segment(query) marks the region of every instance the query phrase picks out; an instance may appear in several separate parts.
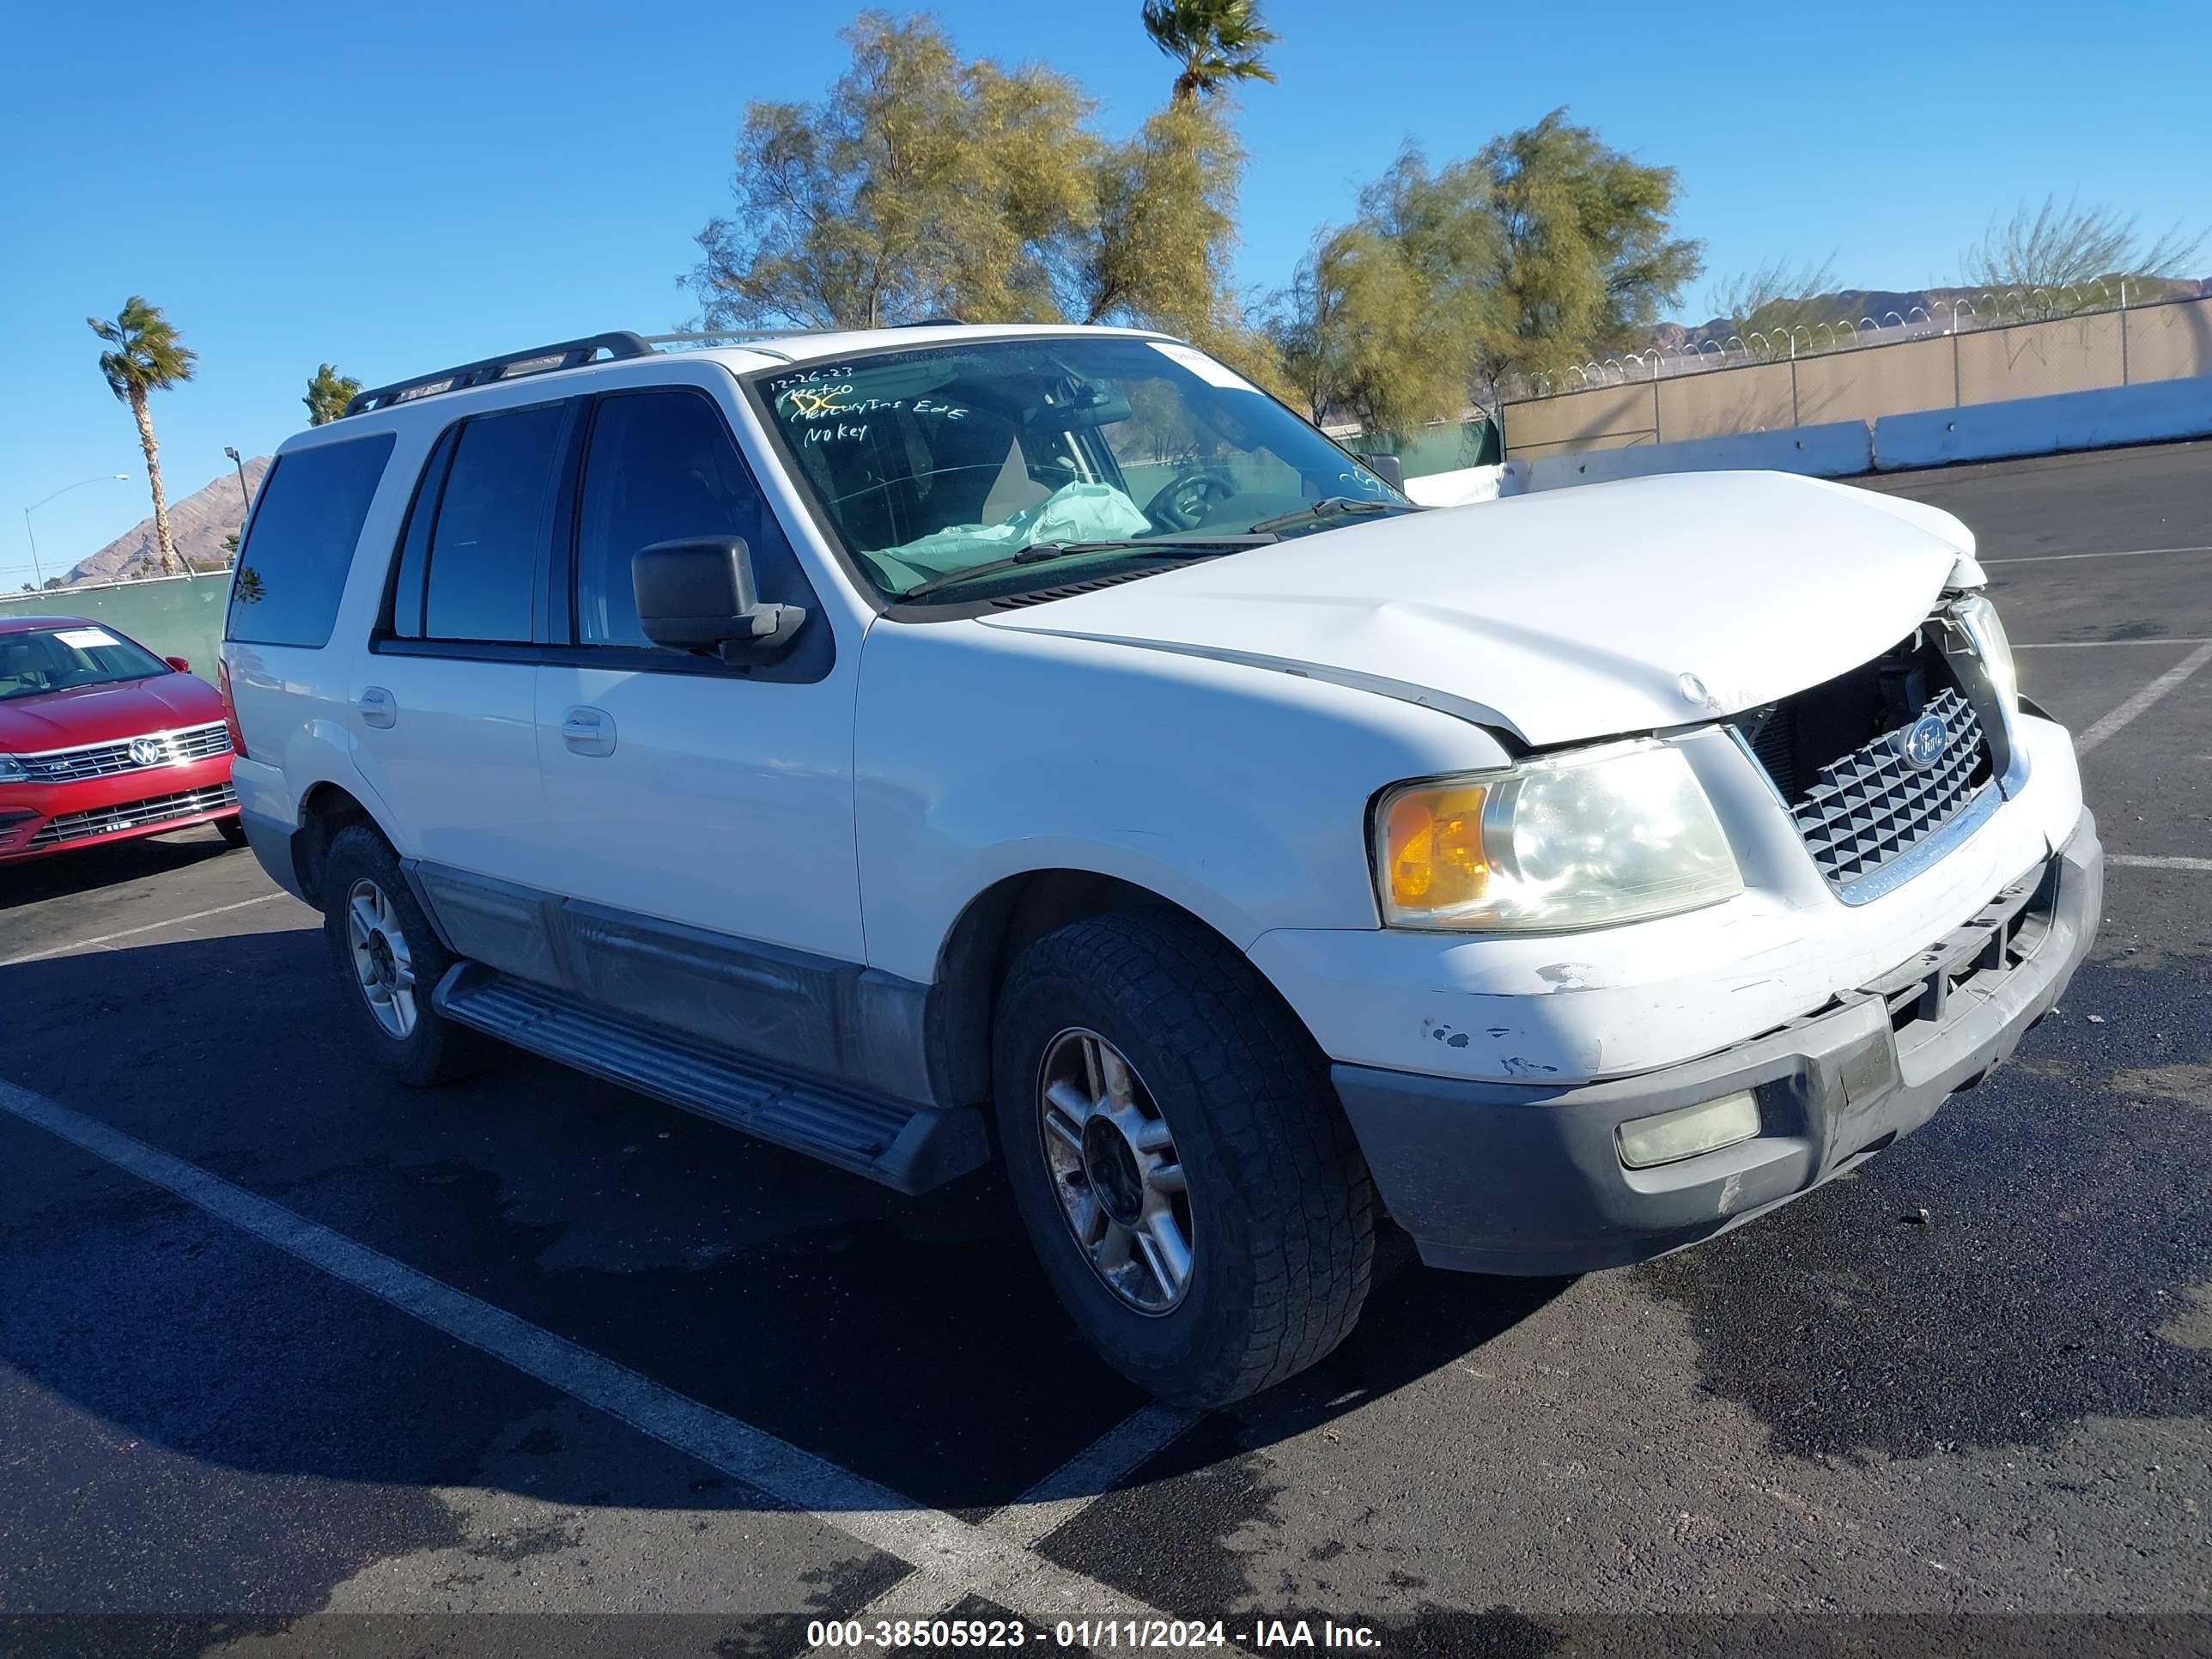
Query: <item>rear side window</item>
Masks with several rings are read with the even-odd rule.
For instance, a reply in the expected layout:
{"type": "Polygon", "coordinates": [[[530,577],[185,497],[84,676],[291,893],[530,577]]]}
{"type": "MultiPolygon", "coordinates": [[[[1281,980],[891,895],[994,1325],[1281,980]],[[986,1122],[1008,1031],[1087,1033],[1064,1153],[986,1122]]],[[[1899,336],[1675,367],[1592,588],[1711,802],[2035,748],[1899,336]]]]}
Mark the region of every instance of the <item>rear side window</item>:
{"type": "Polygon", "coordinates": [[[327,644],[360,535],[395,441],[392,434],[385,433],[280,455],[264,482],[239,562],[226,628],[228,639],[246,642],[319,648],[327,644]]]}
{"type": "Polygon", "coordinates": [[[426,639],[462,641],[527,641],[532,640],[535,586],[543,566],[555,471],[568,410],[565,404],[547,404],[470,420],[461,428],[439,501],[428,549],[422,632],[426,639]]]}

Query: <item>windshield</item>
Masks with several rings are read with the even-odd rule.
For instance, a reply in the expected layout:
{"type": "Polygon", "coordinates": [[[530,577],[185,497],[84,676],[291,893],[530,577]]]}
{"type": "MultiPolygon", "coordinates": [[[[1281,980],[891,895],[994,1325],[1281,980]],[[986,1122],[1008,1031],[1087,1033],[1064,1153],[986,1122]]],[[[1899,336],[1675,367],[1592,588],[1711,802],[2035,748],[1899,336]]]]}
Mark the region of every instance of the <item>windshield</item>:
{"type": "Polygon", "coordinates": [[[0,634],[0,701],[171,673],[167,665],[137,645],[93,624],[0,634]]]}
{"type": "Polygon", "coordinates": [[[1297,531],[1275,524],[1263,538],[1358,521],[1356,516],[1304,511],[1332,499],[1407,508],[1405,497],[1297,416],[1200,352],[1179,343],[1116,336],[987,341],[927,347],[763,375],[758,381],[773,420],[829,526],[864,572],[891,597],[971,598],[979,588],[957,586],[957,573],[986,566],[1015,586],[1066,580],[1064,568],[1042,579],[1009,556],[1023,549],[1079,544],[1080,556],[1111,560],[1150,557],[1142,544],[1188,550],[1297,513],[1297,531]]]}

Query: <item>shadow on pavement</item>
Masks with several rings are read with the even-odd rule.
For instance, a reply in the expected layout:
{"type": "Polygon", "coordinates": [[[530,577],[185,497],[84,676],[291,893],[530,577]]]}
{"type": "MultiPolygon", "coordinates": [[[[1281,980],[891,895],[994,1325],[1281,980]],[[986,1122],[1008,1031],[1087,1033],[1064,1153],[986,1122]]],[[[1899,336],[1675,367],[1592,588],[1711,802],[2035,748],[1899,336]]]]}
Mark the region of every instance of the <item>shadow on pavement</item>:
{"type": "Polygon", "coordinates": [[[2212,1401],[2212,1078],[2202,974],[2124,969],[2093,962],[2080,971],[2057,1017],[2032,1032],[2017,1056],[1978,1088],[1953,1098],[1928,1126],[1859,1171],[1755,1224],[1636,1271],[1692,1318],[1707,1388],[1756,1412],[1782,1452],[1800,1456],[1918,1455],[2055,1441],[2084,1418],[2193,1419],[2212,1401]]]}
{"type": "MultiPolygon", "coordinates": [[[[26,1017],[5,1066],[10,1079],[679,1391],[930,1505],[975,1516],[1010,1503],[1146,1401],[1084,1347],[1049,1292],[994,1173],[909,1200],[594,1080],[512,1053],[483,1077],[437,1091],[401,1089],[356,1056],[319,934],[299,928],[122,950],[0,970],[0,1002],[26,1017]]],[[[538,1403],[443,1380],[489,1364],[355,1292],[31,1127],[0,1120],[0,1361],[126,1434],[232,1469],[380,1483],[482,1480],[526,1468],[534,1498],[597,1502],[605,1477],[572,1470],[538,1403]]],[[[1244,1442],[1297,1433],[1466,1354],[1547,1302],[1563,1281],[1480,1280],[1407,1268],[1379,1283],[1360,1331],[1324,1368],[1238,1409],[1244,1442]]]]}
{"type": "MultiPolygon", "coordinates": [[[[300,927],[0,969],[9,1078],[703,1402],[926,1504],[975,1516],[1009,1504],[1143,1402],[1073,1338],[991,1176],[908,1200],[585,1078],[515,1054],[472,1082],[432,1092],[397,1088],[354,1053],[319,934],[300,927]]],[[[2182,1328],[2212,1269],[2212,1116],[2188,1101],[2203,1066],[2197,978],[2091,968],[2018,1062],[1863,1173],[1741,1231],[1636,1272],[1689,1316],[1707,1389],[1756,1413],[1785,1454],[1902,1455],[2052,1439],[2085,1415],[2182,1419],[2212,1398],[2212,1355],[2182,1328]]],[[[131,1503],[276,1507],[266,1527],[299,1575],[324,1571],[295,1533],[349,1503],[366,1510],[341,1549],[452,1547],[439,1486],[491,1487],[560,1504],[750,1510],[760,1500],[714,1471],[637,1475],[655,1457],[554,1391],[27,1126],[0,1115],[0,1361],[28,1387],[3,1431],[37,1453],[0,1477],[37,1494],[99,1486],[67,1449],[84,1436],[129,1449],[131,1503]]],[[[1566,1288],[1566,1280],[1490,1280],[1406,1269],[1382,1281],[1353,1339],[1312,1373],[1200,1423],[1078,1524],[1109,1528],[1154,1486],[1175,1485],[1176,1521],[1158,1540],[1189,1572],[1212,1504],[1227,1526],[1260,1501],[1251,1453],[1322,1426],[1504,1339],[1566,1288]]],[[[178,1529],[141,1518],[118,1535],[157,1536],[179,1557],[178,1529]]],[[[90,1536],[58,1542],[70,1559],[109,1559],[90,1536]]],[[[247,1547],[228,1534],[201,1546],[219,1561],[247,1547]]]]}
{"type": "MultiPolygon", "coordinates": [[[[156,877],[223,856],[231,850],[212,827],[198,827],[164,835],[105,845],[93,845],[17,862],[0,863],[0,913],[28,904],[156,877]]],[[[240,857],[252,857],[240,848],[240,857]]]]}

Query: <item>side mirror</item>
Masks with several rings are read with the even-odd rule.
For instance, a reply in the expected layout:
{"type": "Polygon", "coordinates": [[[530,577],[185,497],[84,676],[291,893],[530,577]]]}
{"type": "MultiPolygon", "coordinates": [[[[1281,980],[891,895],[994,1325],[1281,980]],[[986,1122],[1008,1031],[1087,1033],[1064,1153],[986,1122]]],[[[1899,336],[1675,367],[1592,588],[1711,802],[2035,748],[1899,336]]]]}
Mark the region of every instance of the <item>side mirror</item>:
{"type": "Polygon", "coordinates": [[[1394,489],[1403,491],[1406,479],[1401,459],[1392,453],[1358,454],[1358,459],[1371,471],[1394,489]]]}
{"type": "Polygon", "coordinates": [[[737,537],[665,541],[642,548],[632,559],[633,589],[641,629],[656,645],[701,653],[714,653],[732,664],[757,661],[780,655],[806,618],[803,607],[760,602],[747,544],[737,537]]]}
{"type": "Polygon", "coordinates": [[[162,659],[167,665],[176,672],[182,673],[191,672],[191,661],[183,656],[171,655],[162,659]]]}

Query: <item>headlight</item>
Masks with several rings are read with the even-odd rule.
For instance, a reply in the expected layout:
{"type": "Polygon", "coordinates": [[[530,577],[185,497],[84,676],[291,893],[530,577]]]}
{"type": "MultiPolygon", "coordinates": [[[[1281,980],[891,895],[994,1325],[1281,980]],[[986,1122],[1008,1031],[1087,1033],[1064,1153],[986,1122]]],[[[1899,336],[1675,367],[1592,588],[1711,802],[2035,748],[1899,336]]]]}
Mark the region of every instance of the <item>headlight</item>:
{"type": "Polygon", "coordinates": [[[1972,593],[1955,602],[1952,611],[1983,665],[2008,720],[2017,717],[2018,682],[2016,670],[2009,642],[1995,606],[1981,593],[1972,593]]]}
{"type": "Polygon", "coordinates": [[[1716,903],[1743,890],[1741,873],[1710,803],[1686,759],[1672,746],[1648,743],[1530,763],[1504,773],[1401,786],[1382,795],[1373,815],[1374,860],[1385,925],[1456,931],[1558,931],[1618,924],[1716,903]]]}
{"type": "Polygon", "coordinates": [[[27,778],[28,775],[26,769],[15,757],[0,753],[0,783],[19,781],[27,778]]]}

